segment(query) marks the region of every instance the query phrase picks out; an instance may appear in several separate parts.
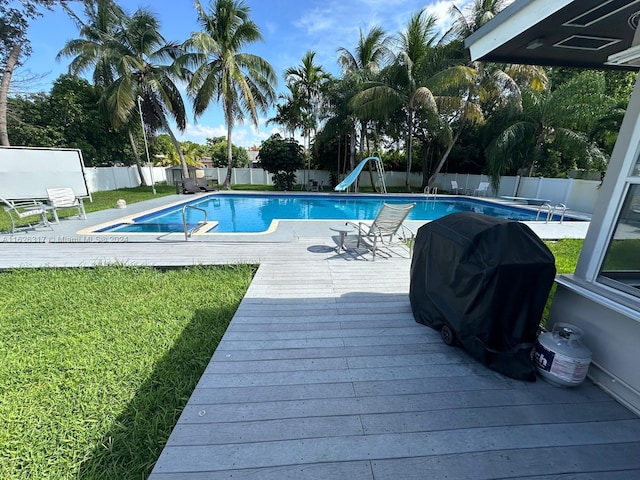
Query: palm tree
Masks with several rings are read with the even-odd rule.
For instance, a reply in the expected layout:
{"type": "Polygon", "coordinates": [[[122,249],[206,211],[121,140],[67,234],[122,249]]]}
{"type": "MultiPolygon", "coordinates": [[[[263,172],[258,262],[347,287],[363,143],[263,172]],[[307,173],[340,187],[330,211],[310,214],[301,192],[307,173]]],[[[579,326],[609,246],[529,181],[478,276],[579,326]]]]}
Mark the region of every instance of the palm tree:
{"type": "MultiPolygon", "coordinates": [[[[483,104],[485,117],[489,115],[495,111],[513,103],[517,108],[521,108],[520,85],[525,85],[537,91],[543,91],[548,85],[548,80],[545,70],[539,66],[529,65],[501,64],[474,62],[473,67],[477,72],[479,88],[482,92],[481,104],[483,104]]],[[[454,21],[450,32],[462,41],[492,19],[511,2],[504,0],[475,0],[463,10],[454,5],[450,8],[454,21]]]]}
{"type": "Polygon", "coordinates": [[[461,38],[466,38],[492,19],[508,4],[507,0],[474,0],[471,4],[466,7],[464,12],[458,7],[452,4],[451,12],[454,17],[453,32],[461,38]]]}
{"type": "MultiPolygon", "coordinates": [[[[84,2],[84,13],[87,20],[83,22],[66,4],[62,4],[63,8],[76,24],[79,29],[80,38],[68,41],[57,56],[58,60],[64,57],[73,57],[68,69],[71,74],[78,75],[92,68],[93,70],[92,77],[94,85],[101,89],[105,88],[115,80],[115,74],[112,55],[114,43],[117,39],[122,24],[126,19],[126,13],[112,0],[97,0],[96,2],[88,1],[84,2]]],[[[132,131],[133,127],[129,124],[127,131],[129,141],[135,160],[141,184],[146,186],[140,159],[132,131]]]]}
{"type": "Polygon", "coordinates": [[[186,52],[180,62],[195,69],[187,90],[193,101],[196,117],[202,114],[214,100],[221,102],[227,128],[227,152],[228,168],[223,188],[229,188],[233,166],[232,147],[232,132],[235,122],[244,120],[245,113],[249,114],[253,124],[257,128],[259,119],[258,111],[266,113],[268,106],[274,101],[277,78],[271,65],[261,57],[239,51],[245,46],[263,39],[259,28],[249,17],[250,8],[241,0],[216,0],[211,5],[211,12],[207,13],[198,0],[195,4],[202,31],[193,33],[184,45],[186,52]]]}
{"type": "Polygon", "coordinates": [[[159,23],[152,13],[140,8],[128,19],[119,35],[120,45],[115,52],[115,61],[114,65],[117,78],[106,88],[104,96],[115,127],[120,128],[129,124],[138,112],[139,99],[145,126],[152,135],[159,130],[166,132],[170,137],[180,157],[183,177],[189,177],[187,163],[179,143],[169,124],[168,115],[172,118],[181,132],[186,129],[186,112],[184,102],[175,81],[188,78],[188,72],[174,62],[183,52],[176,42],[167,42],[159,31],[159,23]]]}
{"type": "MultiPolygon", "coordinates": [[[[390,39],[382,28],[375,26],[365,35],[363,31],[359,30],[359,41],[353,53],[344,47],[339,47],[338,51],[339,55],[338,62],[341,66],[346,81],[357,90],[360,90],[364,82],[373,80],[374,76],[379,73],[381,69],[393,60],[393,55],[390,45],[390,39]]],[[[356,117],[351,120],[350,165],[352,170],[355,166],[356,124],[356,117]]],[[[360,116],[359,120],[360,140],[360,151],[363,156],[368,119],[360,116]]]]}
{"type": "Polygon", "coordinates": [[[114,42],[118,42],[118,38],[122,25],[126,18],[126,13],[112,0],[84,1],[84,13],[86,17],[86,21],[81,20],[68,5],[63,3],[62,7],[76,24],[79,29],[80,38],[68,41],[57,56],[57,61],[64,57],[74,57],[68,67],[70,73],[76,75],[93,68],[92,77],[94,85],[104,88],[115,80],[114,66],[112,57],[114,42]]]}
{"type": "Polygon", "coordinates": [[[382,67],[394,59],[390,44],[390,39],[381,27],[376,26],[371,28],[366,35],[360,28],[359,33],[359,41],[353,53],[343,47],[338,48],[339,57],[338,61],[345,75],[353,75],[358,76],[365,80],[369,79],[370,74],[378,73],[382,67]]]}
{"type": "Polygon", "coordinates": [[[277,97],[284,102],[276,104],[276,116],[268,120],[268,123],[274,123],[282,126],[286,137],[288,133],[290,137],[293,138],[297,129],[303,125],[304,108],[305,102],[296,84],[287,84],[290,94],[281,94],[277,97]]]}
{"type": "Polygon", "coordinates": [[[526,167],[530,176],[538,169],[545,169],[554,174],[557,162],[572,163],[563,166],[562,170],[577,167],[602,169],[606,161],[606,156],[596,143],[590,140],[587,133],[593,130],[597,120],[608,113],[615,104],[615,100],[606,95],[605,83],[601,73],[586,70],[553,91],[538,92],[531,89],[523,90],[523,111],[512,111],[511,116],[503,116],[506,126],[499,131],[486,150],[486,156],[488,160],[488,172],[495,190],[499,187],[500,177],[507,171],[526,167]]]}
{"type": "Polygon", "coordinates": [[[188,177],[188,169],[178,141],[169,125],[167,115],[172,117],[180,130],[186,129],[186,114],[182,98],[174,80],[186,76],[186,72],[177,68],[173,63],[181,51],[174,42],[167,43],[159,32],[158,20],[147,10],[138,10],[130,17],[111,0],[98,0],[97,2],[85,1],[85,12],[90,21],[86,23],[79,20],[71,11],[67,10],[79,25],[82,38],[68,42],[58,56],[75,56],[69,67],[71,73],[76,74],[94,66],[93,78],[95,83],[104,88],[103,101],[115,129],[128,128],[132,148],[137,155],[131,129],[138,116],[139,97],[145,125],[152,134],[160,128],[170,135],[181,161],[184,177],[188,177]]]}
{"type": "Polygon", "coordinates": [[[303,133],[306,139],[307,155],[307,175],[309,175],[310,167],[310,154],[311,134],[317,129],[323,100],[323,88],[332,77],[321,66],[315,63],[315,57],[316,53],[313,51],[307,51],[302,59],[301,65],[297,67],[291,67],[286,70],[284,75],[286,83],[297,89],[302,100],[302,123],[303,133]]]}
{"type": "MultiPolygon", "coordinates": [[[[406,146],[407,164],[405,182],[406,190],[410,191],[409,179],[412,166],[412,157],[414,130],[419,116],[438,114],[438,102],[444,107],[456,102],[456,97],[452,97],[452,92],[459,85],[466,86],[475,80],[474,71],[468,67],[457,65],[442,69],[443,62],[437,62],[441,66],[435,69],[430,66],[435,48],[442,39],[438,40],[435,17],[422,10],[411,17],[405,30],[400,35],[398,42],[400,50],[394,63],[382,72],[382,80],[368,83],[365,89],[354,97],[353,105],[359,115],[388,117],[400,109],[404,112],[404,125],[406,133],[406,146]],[[437,101],[436,93],[444,93],[437,101]]],[[[458,97],[457,104],[463,103],[458,97]]]]}

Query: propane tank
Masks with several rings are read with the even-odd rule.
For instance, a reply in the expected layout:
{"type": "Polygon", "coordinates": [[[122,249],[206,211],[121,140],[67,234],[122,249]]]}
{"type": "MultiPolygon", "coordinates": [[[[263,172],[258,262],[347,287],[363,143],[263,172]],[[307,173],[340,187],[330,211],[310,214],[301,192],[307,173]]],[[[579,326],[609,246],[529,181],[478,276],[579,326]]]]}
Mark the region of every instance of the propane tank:
{"type": "Polygon", "coordinates": [[[555,386],[568,387],[576,386],[582,383],[587,374],[591,359],[591,351],[581,343],[583,332],[579,327],[566,323],[559,322],[554,325],[552,332],[542,333],[537,340],[534,355],[534,362],[537,370],[544,379],[555,386]]]}

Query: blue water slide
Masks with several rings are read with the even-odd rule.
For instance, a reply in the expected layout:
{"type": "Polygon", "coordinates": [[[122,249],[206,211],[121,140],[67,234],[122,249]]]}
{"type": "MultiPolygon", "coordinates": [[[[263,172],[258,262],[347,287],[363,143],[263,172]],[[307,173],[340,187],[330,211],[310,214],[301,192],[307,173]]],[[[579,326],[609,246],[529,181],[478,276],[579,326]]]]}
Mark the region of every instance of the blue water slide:
{"type": "Polygon", "coordinates": [[[365,165],[369,161],[380,161],[379,157],[367,157],[360,162],[355,168],[355,169],[348,174],[347,177],[334,188],[335,191],[343,191],[347,189],[351,185],[355,182],[365,165]]]}

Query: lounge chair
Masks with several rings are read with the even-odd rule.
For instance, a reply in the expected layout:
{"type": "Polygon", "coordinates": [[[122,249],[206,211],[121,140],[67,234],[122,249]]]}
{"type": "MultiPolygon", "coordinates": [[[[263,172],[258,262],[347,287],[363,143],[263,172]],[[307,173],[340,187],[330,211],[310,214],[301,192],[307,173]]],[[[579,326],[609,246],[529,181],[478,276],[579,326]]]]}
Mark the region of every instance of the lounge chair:
{"type": "Polygon", "coordinates": [[[64,187],[62,188],[50,188],[46,189],[48,197],[48,202],[51,208],[55,223],[59,223],[59,218],[57,212],[58,209],[77,209],[79,219],[87,219],[82,199],[76,196],[72,188],[64,187]]]}
{"type": "Polygon", "coordinates": [[[487,196],[488,190],[490,185],[489,182],[480,182],[478,186],[474,191],[474,196],[478,196],[482,195],[483,196],[487,196]]]}
{"type": "Polygon", "coordinates": [[[198,188],[202,191],[210,192],[213,191],[217,191],[217,188],[209,185],[207,180],[204,178],[197,178],[196,180],[196,184],[198,188]]]}
{"type": "Polygon", "coordinates": [[[10,218],[11,226],[11,234],[22,230],[33,229],[42,226],[52,229],[47,217],[47,206],[34,200],[25,200],[16,202],[0,197],[0,202],[10,218]],[[39,217],[38,223],[29,223],[16,225],[16,221],[31,217],[39,217]]]}
{"type": "Polygon", "coordinates": [[[184,179],[183,179],[181,183],[182,183],[183,193],[186,194],[191,194],[198,193],[202,191],[198,185],[196,184],[196,180],[192,178],[186,178],[184,179]]]}
{"type": "Polygon", "coordinates": [[[351,225],[357,229],[358,235],[357,247],[364,243],[372,253],[374,261],[377,252],[380,247],[403,246],[409,250],[409,256],[411,256],[415,234],[409,229],[402,225],[407,216],[415,205],[415,203],[398,205],[392,205],[385,202],[372,223],[362,222],[356,223],[350,222],[346,222],[347,225],[351,225]]]}

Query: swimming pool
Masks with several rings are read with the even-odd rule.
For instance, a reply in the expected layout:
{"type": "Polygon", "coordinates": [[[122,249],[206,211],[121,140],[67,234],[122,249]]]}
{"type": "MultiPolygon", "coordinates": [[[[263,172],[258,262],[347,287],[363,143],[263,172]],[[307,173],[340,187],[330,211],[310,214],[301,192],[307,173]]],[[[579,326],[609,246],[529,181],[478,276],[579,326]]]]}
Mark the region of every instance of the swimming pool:
{"type": "MultiPolygon", "coordinates": [[[[186,204],[206,210],[209,220],[217,221],[218,225],[209,229],[207,233],[260,233],[271,229],[274,221],[281,220],[373,220],[384,202],[394,204],[417,202],[407,220],[433,220],[451,213],[470,211],[501,218],[522,221],[536,221],[536,210],[504,205],[469,197],[446,197],[435,199],[422,196],[338,195],[270,194],[232,194],[218,193],[200,197],[165,208],[102,226],[93,232],[144,233],[162,233],[183,232],[182,207],[186,204]]],[[[186,209],[187,227],[194,228],[203,218],[203,213],[194,209],[186,209]]],[[[565,220],[576,220],[566,217],[565,220]]]]}

